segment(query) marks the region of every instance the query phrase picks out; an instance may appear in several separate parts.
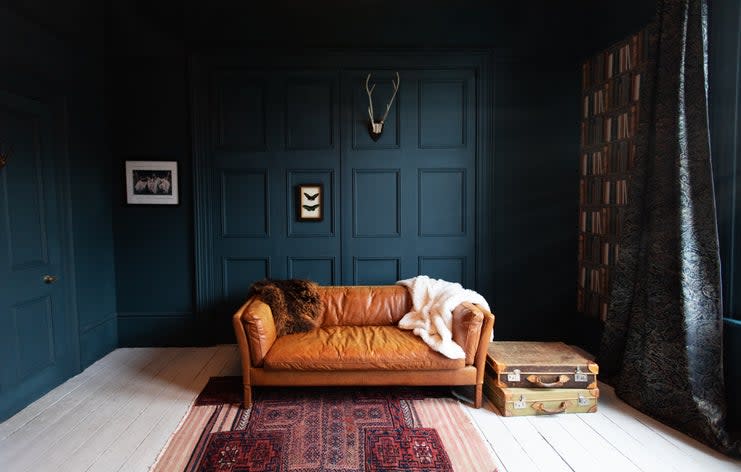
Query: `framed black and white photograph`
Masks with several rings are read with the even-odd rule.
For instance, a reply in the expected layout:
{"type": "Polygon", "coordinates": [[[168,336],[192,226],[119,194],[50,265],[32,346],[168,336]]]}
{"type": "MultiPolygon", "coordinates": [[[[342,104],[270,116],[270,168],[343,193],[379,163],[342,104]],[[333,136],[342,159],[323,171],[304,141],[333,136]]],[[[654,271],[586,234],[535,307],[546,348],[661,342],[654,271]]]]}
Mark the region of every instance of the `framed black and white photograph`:
{"type": "Polygon", "coordinates": [[[125,175],[126,203],[136,205],[178,205],[179,201],[177,161],[127,161],[125,165],[125,175]]]}
{"type": "Polygon", "coordinates": [[[298,221],[321,221],[323,217],[323,188],[322,184],[302,184],[297,186],[298,200],[298,221]]]}

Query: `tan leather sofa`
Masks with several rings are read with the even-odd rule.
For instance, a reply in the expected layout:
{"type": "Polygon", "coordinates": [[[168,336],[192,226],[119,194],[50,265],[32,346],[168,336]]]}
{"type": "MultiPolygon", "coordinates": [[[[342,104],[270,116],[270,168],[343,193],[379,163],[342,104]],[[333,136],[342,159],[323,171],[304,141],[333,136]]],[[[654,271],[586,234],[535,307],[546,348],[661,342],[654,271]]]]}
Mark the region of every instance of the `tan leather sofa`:
{"type": "Polygon", "coordinates": [[[421,386],[475,386],[474,406],[478,409],[482,403],[482,390],[487,350],[494,323],[494,316],[483,308],[469,303],[462,303],[453,312],[453,340],[465,350],[466,359],[450,359],[432,350],[412,332],[399,329],[396,324],[411,308],[411,298],[405,286],[333,286],[319,287],[323,305],[319,327],[310,331],[277,337],[275,323],[269,306],[256,297],[250,298],[232,317],[240,352],[243,378],[245,408],[252,404],[252,386],[368,386],[372,385],[421,386]]]}

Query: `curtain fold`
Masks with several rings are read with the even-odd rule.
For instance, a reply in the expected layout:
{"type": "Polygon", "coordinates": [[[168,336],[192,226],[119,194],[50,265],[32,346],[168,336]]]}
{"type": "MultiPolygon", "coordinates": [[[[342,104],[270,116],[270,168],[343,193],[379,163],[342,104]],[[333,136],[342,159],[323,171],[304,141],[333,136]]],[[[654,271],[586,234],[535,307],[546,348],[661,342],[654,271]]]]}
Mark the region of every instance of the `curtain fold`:
{"type": "Polygon", "coordinates": [[[620,244],[621,250],[612,281],[610,308],[605,323],[599,358],[600,365],[619,397],[638,409],[727,454],[741,456],[741,446],[729,437],[725,427],[726,409],[723,375],[722,316],[720,282],[720,265],[708,128],[707,89],[707,0],[657,0],[657,20],[649,26],[648,63],[642,86],[635,166],[629,184],[629,200],[620,244]]]}

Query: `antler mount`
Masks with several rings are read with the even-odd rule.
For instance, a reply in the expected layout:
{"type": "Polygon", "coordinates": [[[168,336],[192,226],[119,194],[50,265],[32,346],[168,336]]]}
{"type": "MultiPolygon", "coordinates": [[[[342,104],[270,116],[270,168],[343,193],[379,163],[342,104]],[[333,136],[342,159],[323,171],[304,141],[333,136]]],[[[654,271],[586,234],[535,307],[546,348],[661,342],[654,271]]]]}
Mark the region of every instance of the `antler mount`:
{"type": "Polygon", "coordinates": [[[376,84],[369,86],[371,75],[371,73],[368,74],[365,81],[365,86],[369,101],[368,111],[369,117],[369,130],[371,138],[375,141],[379,139],[382,133],[384,123],[389,113],[390,108],[398,91],[400,83],[400,77],[398,72],[395,73],[396,78],[392,80],[393,92],[391,97],[386,106],[385,112],[380,120],[376,121],[374,116],[372,94],[375,88],[376,84]]]}

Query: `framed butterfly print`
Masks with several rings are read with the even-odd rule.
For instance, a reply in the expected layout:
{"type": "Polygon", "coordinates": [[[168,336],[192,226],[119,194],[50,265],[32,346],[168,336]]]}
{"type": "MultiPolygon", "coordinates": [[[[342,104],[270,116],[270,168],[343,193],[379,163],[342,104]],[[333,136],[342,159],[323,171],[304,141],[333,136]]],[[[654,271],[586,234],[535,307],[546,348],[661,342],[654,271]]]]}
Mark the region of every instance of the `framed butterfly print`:
{"type": "Polygon", "coordinates": [[[299,221],[321,221],[323,218],[323,184],[302,184],[297,186],[298,201],[297,208],[297,217],[299,221]]]}

